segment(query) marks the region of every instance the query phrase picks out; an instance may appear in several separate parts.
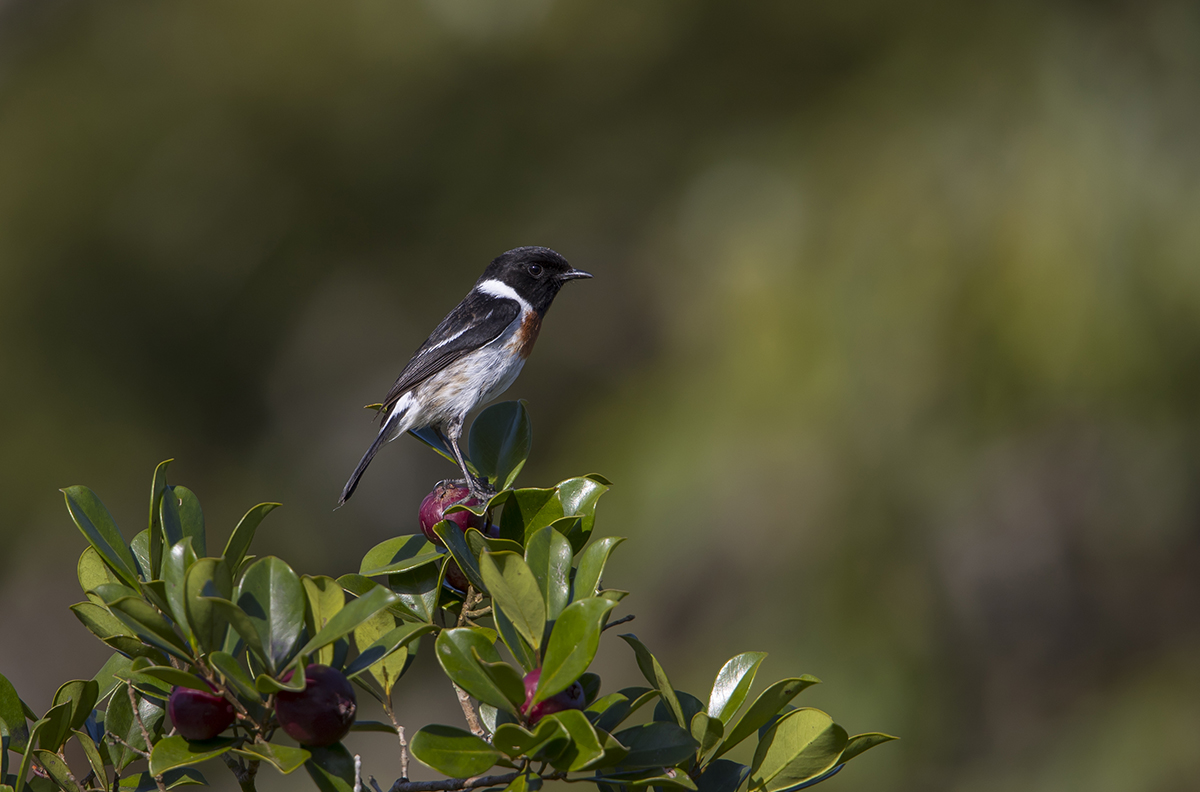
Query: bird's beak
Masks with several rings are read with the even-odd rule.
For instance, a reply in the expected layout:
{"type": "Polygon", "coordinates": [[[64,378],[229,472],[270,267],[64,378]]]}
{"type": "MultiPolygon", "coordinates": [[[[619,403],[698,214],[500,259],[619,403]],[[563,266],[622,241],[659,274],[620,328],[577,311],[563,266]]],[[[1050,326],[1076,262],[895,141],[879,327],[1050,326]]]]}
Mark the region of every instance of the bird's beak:
{"type": "Polygon", "coordinates": [[[565,281],[575,279],[589,279],[594,276],[590,273],[577,269],[573,269],[558,276],[560,280],[565,281]]]}

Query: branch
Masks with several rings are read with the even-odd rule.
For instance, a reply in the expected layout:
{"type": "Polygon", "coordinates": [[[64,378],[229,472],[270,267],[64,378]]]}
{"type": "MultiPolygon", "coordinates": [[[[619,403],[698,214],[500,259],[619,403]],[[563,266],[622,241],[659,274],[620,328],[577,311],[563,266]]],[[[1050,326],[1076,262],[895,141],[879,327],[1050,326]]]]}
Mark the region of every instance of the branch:
{"type": "Polygon", "coordinates": [[[396,730],[401,749],[401,780],[408,780],[408,770],[409,760],[404,728],[398,721],[391,706],[389,697],[388,702],[384,709],[396,730]]]}
{"type": "MultiPolygon", "coordinates": [[[[453,792],[457,790],[466,790],[491,786],[505,786],[526,773],[518,771],[502,775],[488,776],[479,776],[471,778],[456,778],[419,782],[409,782],[402,779],[395,782],[388,792],[453,792]]],[[[548,780],[560,780],[566,777],[566,773],[555,773],[542,777],[548,780]]]]}
{"type": "Polygon", "coordinates": [[[476,736],[486,740],[487,738],[487,733],[480,722],[476,713],[470,701],[469,694],[457,685],[452,683],[470,731],[476,736]]]}
{"type": "MultiPolygon", "coordinates": [[[[129,699],[131,704],[132,712],[142,734],[148,752],[150,751],[153,744],[148,730],[141,716],[136,696],[132,684],[126,686],[129,699]]],[[[152,776],[159,791],[160,792],[166,792],[166,787],[164,783],[162,775],[152,776]]]]}
{"type": "Polygon", "coordinates": [[[221,755],[221,758],[234,774],[243,792],[256,792],[256,787],[255,778],[259,763],[258,759],[251,761],[247,766],[243,766],[241,762],[234,759],[227,753],[221,755]]]}

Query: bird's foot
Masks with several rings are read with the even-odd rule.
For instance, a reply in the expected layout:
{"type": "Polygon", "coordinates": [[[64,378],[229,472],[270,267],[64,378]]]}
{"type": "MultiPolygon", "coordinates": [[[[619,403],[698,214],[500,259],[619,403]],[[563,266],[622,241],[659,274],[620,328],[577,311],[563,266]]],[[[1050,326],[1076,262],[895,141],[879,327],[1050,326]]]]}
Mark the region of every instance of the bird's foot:
{"type": "Polygon", "coordinates": [[[470,497],[476,498],[483,504],[487,503],[497,494],[495,489],[485,480],[473,479],[467,483],[470,493],[470,497]]]}

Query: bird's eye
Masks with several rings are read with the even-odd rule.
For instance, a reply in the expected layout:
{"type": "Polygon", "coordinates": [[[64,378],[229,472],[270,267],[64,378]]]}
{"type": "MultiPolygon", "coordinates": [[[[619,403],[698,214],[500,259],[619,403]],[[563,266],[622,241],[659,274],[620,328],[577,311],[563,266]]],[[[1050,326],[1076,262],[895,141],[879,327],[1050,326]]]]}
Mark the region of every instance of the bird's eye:
{"type": "Polygon", "coordinates": [[[540,275],[542,271],[542,267],[537,264],[530,264],[528,267],[528,272],[535,277],[540,275]]]}

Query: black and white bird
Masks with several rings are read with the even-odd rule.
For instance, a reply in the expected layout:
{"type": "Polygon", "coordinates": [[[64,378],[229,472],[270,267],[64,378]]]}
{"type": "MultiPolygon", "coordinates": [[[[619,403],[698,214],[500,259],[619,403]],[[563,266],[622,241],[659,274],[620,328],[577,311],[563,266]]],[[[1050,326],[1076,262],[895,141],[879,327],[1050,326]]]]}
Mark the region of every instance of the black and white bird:
{"type": "Polygon", "coordinates": [[[536,341],[544,315],[561,288],[569,280],[593,277],[590,273],[575,269],[559,253],[544,247],[531,246],[512,249],[493,260],[465,298],[443,320],[410,359],[381,405],[382,428],[344,487],[338,502],[343,505],[353,494],[364,471],[382,446],[408,431],[430,427],[451,447],[473,496],[485,498],[488,494],[486,482],[477,481],[467,468],[459,445],[464,419],[475,408],[502,394],[518,376],[536,341]]]}

